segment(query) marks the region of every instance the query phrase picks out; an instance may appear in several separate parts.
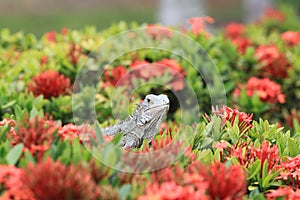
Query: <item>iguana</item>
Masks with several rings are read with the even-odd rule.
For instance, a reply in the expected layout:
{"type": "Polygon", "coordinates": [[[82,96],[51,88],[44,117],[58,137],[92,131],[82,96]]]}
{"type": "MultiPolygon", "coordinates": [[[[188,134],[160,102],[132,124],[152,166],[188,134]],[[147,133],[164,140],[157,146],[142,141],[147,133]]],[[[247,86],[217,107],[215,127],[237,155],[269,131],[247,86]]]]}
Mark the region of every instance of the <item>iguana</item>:
{"type": "Polygon", "coordinates": [[[167,95],[161,94],[160,95],[148,94],[142,102],[138,104],[132,115],[128,117],[123,121],[117,124],[101,129],[102,133],[109,135],[114,135],[119,133],[123,133],[123,138],[121,143],[121,147],[124,148],[130,147],[131,148],[137,148],[141,146],[144,139],[147,139],[149,143],[153,139],[157,132],[161,121],[166,115],[169,109],[169,100],[167,95]]]}

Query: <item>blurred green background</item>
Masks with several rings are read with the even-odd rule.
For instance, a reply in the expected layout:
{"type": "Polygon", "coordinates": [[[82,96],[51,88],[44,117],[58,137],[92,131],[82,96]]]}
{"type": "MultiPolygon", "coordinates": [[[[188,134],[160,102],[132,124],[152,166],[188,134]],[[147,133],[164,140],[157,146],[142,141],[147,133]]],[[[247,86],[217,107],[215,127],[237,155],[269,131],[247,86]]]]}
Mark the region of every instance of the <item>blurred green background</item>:
{"type": "MultiPolygon", "coordinates": [[[[64,27],[71,28],[82,28],[87,25],[93,25],[100,29],[106,28],[113,23],[123,20],[128,22],[135,21],[139,23],[154,23],[159,21],[157,15],[161,1],[163,0],[76,0],[53,0],[49,1],[43,0],[0,0],[0,28],[9,28],[13,32],[22,31],[26,33],[30,32],[40,36],[46,32],[54,30],[60,30],[64,27]]],[[[216,19],[216,25],[222,25],[231,21],[243,21],[244,9],[242,5],[243,0],[193,0],[200,2],[204,9],[205,13],[199,13],[199,16],[205,15],[209,15],[216,19]]],[[[291,3],[298,7],[300,1],[294,0],[285,1],[283,0],[275,0],[277,3],[278,1],[291,3]]],[[[186,0],[178,0],[182,1],[186,0]]]]}

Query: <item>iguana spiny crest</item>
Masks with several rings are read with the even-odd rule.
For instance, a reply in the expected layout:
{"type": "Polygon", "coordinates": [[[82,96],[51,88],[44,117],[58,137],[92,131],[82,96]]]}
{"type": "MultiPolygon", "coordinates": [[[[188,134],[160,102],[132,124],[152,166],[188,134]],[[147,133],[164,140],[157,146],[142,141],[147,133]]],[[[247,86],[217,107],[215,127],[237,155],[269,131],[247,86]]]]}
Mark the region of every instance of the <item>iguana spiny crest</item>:
{"type": "Polygon", "coordinates": [[[128,147],[133,148],[140,147],[144,139],[146,139],[150,142],[154,137],[158,131],[159,125],[162,120],[166,115],[169,109],[169,100],[167,95],[162,94],[158,95],[150,94],[145,97],[144,101],[138,104],[133,114],[123,121],[119,123],[109,127],[101,129],[102,133],[109,135],[113,135],[117,134],[121,132],[123,135],[123,139],[121,145],[124,148],[128,147]]]}

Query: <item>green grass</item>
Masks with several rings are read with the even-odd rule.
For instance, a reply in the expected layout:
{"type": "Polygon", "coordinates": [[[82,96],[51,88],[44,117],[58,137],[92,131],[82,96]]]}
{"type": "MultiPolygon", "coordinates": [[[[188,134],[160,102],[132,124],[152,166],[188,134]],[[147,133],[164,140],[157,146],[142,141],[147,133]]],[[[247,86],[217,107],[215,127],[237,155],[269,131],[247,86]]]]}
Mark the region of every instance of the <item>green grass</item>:
{"type": "Polygon", "coordinates": [[[88,25],[93,25],[100,29],[108,27],[112,24],[123,20],[127,22],[135,21],[139,23],[153,23],[155,20],[155,11],[151,9],[145,10],[146,9],[140,10],[129,10],[127,9],[122,11],[118,10],[92,11],[76,12],[59,12],[48,14],[26,14],[0,15],[0,22],[1,28],[9,28],[13,32],[22,31],[26,33],[32,33],[40,37],[43,33],[54,30],[60,31],[64,27],[74,29],[78,29],[84,27],[88,25]]]}

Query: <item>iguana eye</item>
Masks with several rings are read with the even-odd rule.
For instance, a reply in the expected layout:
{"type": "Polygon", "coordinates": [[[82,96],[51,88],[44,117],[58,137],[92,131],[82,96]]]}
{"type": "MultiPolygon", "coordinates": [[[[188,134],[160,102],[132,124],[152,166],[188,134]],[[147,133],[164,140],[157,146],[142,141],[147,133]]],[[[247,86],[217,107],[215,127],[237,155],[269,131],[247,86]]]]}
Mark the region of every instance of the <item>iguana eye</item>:
{"type": "Polygon", "coordinates": [[[147,103],[150,103],[152,101],[148,98],[146,99],[147,103]]]}

